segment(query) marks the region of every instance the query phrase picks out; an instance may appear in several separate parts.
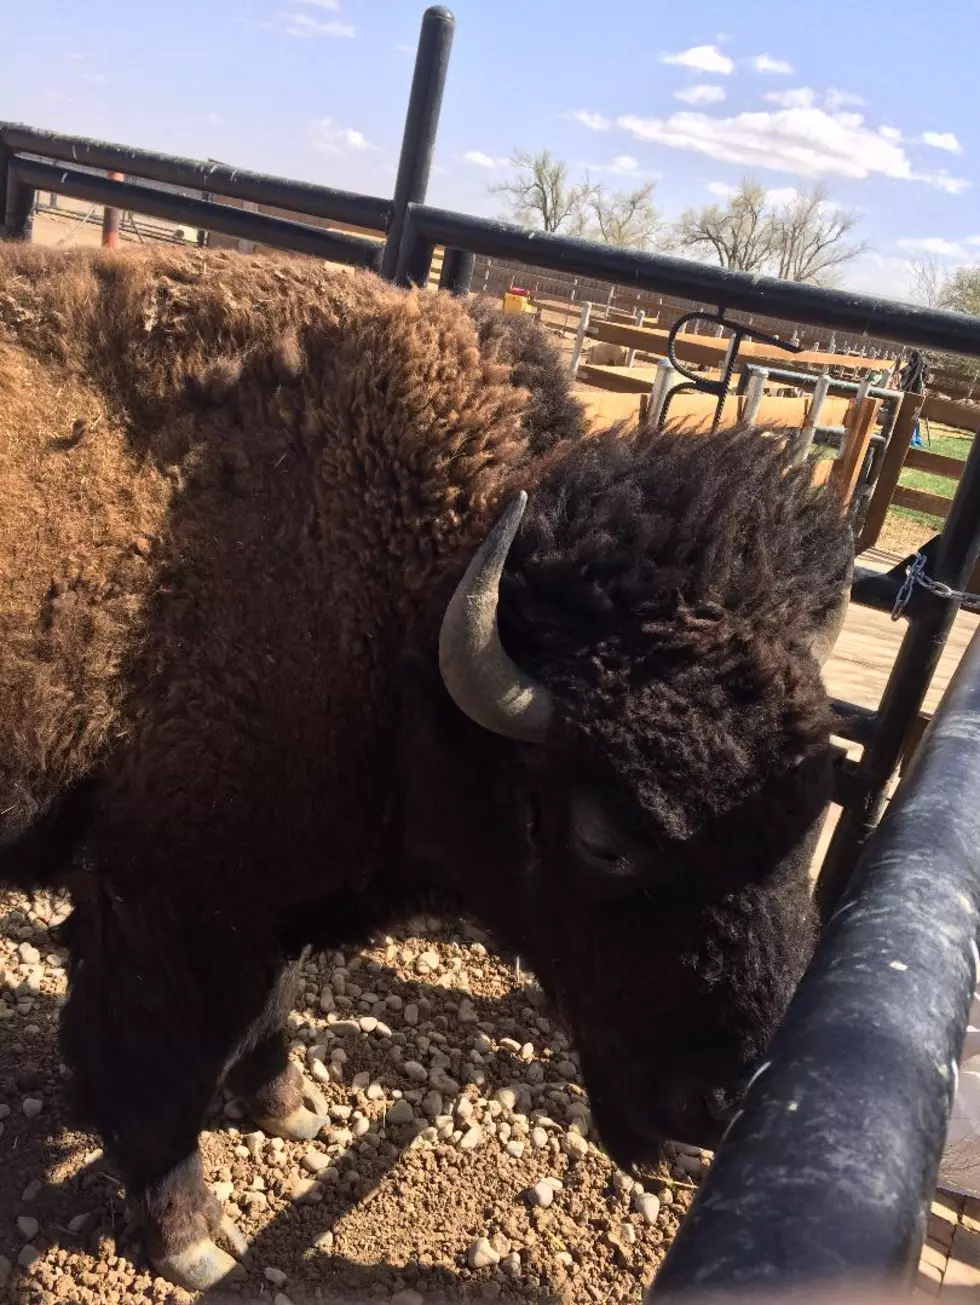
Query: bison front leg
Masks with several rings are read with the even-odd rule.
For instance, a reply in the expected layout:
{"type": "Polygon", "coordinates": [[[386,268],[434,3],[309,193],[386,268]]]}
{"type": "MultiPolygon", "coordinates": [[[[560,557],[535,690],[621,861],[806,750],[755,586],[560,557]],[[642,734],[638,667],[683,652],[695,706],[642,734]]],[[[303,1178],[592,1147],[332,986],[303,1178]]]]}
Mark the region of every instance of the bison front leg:
{"type": "MultiPolygon", "coordinates": [[[[285,1020],[293,1006],[298,982],[299,964],[285,969],[275,985],[263,1013],[252,1027],[227,1076],[227,1087],[242,1099],[255,1124],[266,1133],[293,1141],[305,1141],[314,1139],[330,1120],[319,1110],[308,1108],[304,1101],[313,1097],[312,1089],[305,1083],[297,1067],[290,1062],[285,1020]]],[[[322,1105],[313,1098],[312,1104],[322,1105]]]]}
{"type": "Polygon", "coordinates": [[[125,900],[109,888],[76,906],[69,931],[71,993],[62,1018],[62,1051],[72,1071],[75,1102],[86,1123],[100,1132],[142,1220],[147,1252],[158,1273],[188,1290],[201,1291],[244,1272],[234,1256],[243,1254],[246,1244],[205,1184],[197,1138],[222,1072],[262,1012],[281,965],[273,947],[237,922],[196,902],[194,910],[178,910],[164,898],[125,900]]]}

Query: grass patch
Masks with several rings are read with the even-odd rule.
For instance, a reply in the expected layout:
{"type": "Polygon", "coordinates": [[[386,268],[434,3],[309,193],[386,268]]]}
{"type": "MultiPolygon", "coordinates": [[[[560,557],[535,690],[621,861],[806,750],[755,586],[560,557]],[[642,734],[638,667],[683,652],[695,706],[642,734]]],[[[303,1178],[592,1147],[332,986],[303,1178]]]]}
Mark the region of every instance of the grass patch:
{"type": "MultiPolygon", "coordinates": [[[[920,428],[925,442],[924,451],[939,454],[965,462],[972,445],[972,436],[953,432],[951,428],[930,422],[928,434],[924,422],[920,428]]],[[[956,483],[950,478],[921,470],[904,468],[900,476],[899,485],[939,495],[951,499],[955,493],[956,483]]],[[[936,533],[942,526],[942,518],[907,507],[892,506],[888,514],[924,526],[936,533]]]]}

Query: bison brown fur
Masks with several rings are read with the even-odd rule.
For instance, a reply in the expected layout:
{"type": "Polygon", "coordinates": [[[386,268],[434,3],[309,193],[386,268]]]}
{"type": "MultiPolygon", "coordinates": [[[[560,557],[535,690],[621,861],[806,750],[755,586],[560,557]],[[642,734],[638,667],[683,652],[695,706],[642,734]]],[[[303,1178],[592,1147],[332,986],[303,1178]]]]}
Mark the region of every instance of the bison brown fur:
{"type": "Polygon", "coordinates": [[[808,862],[829,794],[829,708],[812,645],[838,617],[852,550],[837,504],[792,463],[784,443],[747,429],[706,436],[642,430],[588,433],[558,356],[536,325],[507,323],[498,312],[298,260],[214,254],[67,255],[6,247],[0,261],[0,872],[8,881],[58,883],[71,889],[71,985],[61,1033],[80,1111],[103,1135],[145,1217],[149,1250],[160,1270],[191,1288],[209,1285],[235,1266],[215,1238],[234,1238],[203,1182],[196,1137],[216,1085],[224,1077],[267,1130],[301,1138],[317,1131],[283,1036],[294,961],[304,944],[348,944],[437,897],[475,914],[530,963],[574,1030],[601,1137],[620,1163],[643,1159],[663,1137],[711,1142],[761,1056],[813,948],[808,862]]]}

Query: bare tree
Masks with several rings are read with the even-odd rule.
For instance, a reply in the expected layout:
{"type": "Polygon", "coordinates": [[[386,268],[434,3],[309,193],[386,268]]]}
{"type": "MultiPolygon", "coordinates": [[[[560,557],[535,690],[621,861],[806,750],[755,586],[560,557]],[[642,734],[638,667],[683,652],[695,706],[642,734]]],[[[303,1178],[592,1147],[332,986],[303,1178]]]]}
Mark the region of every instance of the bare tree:
{"type": "Polygon", "coordinates": [[[825,284],[832,280],[836,270],[865,252],[869,247],[867,243],[846,243],[847,238],[860,220],[858,213],[834,207],[829,203],[826,189],[820,184],[807,191],[800,192],[787,204],[768,213],[765,225],[765,235],[771,269],[780,278],[791,281],[825,284]]]}
{"type": "Polygon", "coordinates": [[[599,184],[591,184],[587,178],[585,192],[580,203],[575,225],[580,229],[576,232],[619,247],[646,250],[654,245],[660,229],[660,216],[653,203],[655,183],[651,181],[633,190],[621,190],[609,193],[599,184]]]}
{"type": "Polygon", "coordinates": [[[910,271],[911,293],[914,301],[928,307],[935,308],[943,306],[943,302],[948,274],[936,257],[924,257],[910,262],[910,271]]]}
{"type": "Polygon", "coordinates": [[[769,251],[765,213],[765,189],[746,178],[724,206],[715,204],[685,211],[672,234],[671,243],[675,248],[686,249],[713,259],[722,267],[747,271],[759,270],[769,259],[769,251]]]}
{"type": "Polygon", "coordinates": [[[488,187],[490,192],[505,197],[511,217],[523,227],[551,232],[558,231],[580,209],[585,197],[586,186],[569,186],[567,163],[553,158],[549,150],[545,149],[535,155],[521,151],[515,152],[512,161],[517,170],[516,176],[488,187]]]}
{"type": "Polygon", "coordinates": [[[725,206],[715,204],[684,212],[673,234],[673,246],[710,257],[724,267],[747,271],[768,272],[787,280],[826,283],[837,269],[867,250],[867,244],[846,243],[846,238],[860,219],[857,214],[830,206],[825,189],[820,186],[798,194],[788,203],[775,208],[768,202],[766,191],[760,184],[746,177],[725,206]]]}
{"type": "Polygon", "coordinates": [[[941,291],[939,306],[967,314],[980,316],[980,265],[961,266],[946,276],[941,291]]]}

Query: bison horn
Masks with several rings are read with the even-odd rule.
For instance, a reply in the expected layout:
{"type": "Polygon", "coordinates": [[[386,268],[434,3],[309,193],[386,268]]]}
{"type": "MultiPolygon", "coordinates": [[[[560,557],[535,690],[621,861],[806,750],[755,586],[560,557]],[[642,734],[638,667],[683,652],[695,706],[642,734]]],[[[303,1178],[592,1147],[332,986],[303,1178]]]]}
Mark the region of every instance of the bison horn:
{"type": "Polygon", "coordinates": [[[499,585],[505,562],[527,505],[527,494],[522,490],[507,508],[474,555],[445,612],[439,637],[439,664],[445,686],[458,708],[475,723],[494,733],[526,743],[541,742],[554,710],[550,692],[521,670],[502,647],[497,624],[499,585]]]}

